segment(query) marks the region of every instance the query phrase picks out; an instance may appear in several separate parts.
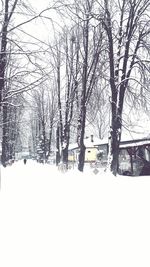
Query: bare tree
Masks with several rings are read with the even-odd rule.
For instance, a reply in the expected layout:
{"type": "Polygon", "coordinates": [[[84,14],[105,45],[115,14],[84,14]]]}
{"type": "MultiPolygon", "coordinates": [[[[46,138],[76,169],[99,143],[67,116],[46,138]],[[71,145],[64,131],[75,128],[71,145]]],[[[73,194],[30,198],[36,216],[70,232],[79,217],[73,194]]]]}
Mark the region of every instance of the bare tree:
{"type": "MultiPolygon", "coordinates": [[[[2,96],[4,88],[5,82],[4,77],[5,79],[5,72],[7,61],[6,59],[7,55],[7,41],[8,43],[7,37],[8,27],[14,11],[16,7],[18,0],[14,0],[13,5],[12,2],[10,6],[10,0],[5,0],[4,3],[4,7],[1,8],[4,9],[4,15],[2,24],[1,35],[1,40],[0,57],[0,105],[2,101],[2,96]]],[[[3,13],[3,10],[2,11],[3,13]]]]}
{"type": "Polygon", "coordinates": [[[56,133],[57,147],[57,159],[56,161],[58,164],[60,159],[65,165],[68,169],[68,150],[70,138],[70,134],[71,124],[73,116],[73,111],[75,98],[75,94],[77,89],[77,70],[76,66],[77,50],[76,37],[74,33],[74,30],[70,29],[70,33],[67,27],[57,41],[57,37],[55,41],[56,42],[55,47],[51,49],[53,57],[57,88],[58,113],[58,123],[56,133]]]}
{"type": "MultiPolygon", "coordinates": [[[[53,7],[46,8],[37,14],[33,10],[30,6],[25,4],[21,1],[17,0],[6,0],[1,2],[0,6],[1,8],[1,19],[2,23],[1,30],[1,37],[0,60],[0,106],[2,106],[3,124],[2,153],[2,157],[5,161],[5,146],[7,147],[6,133],[9,129],[8,123],[5,122],[8,120],[8,112],[10,104],[14,104],[13,99],[15,100],[17,95],[19,99],[19,95],[34,88],[38,86],[47,80],[48,70],[45,70],[45,65],[44,56],[41,61],[41,58],[37,55],[41,54],[41,55],[45,54],[46,48],[46,43],[42,40],[30,35],[24,30],[26,25],[39,18],[42,18],[48,20],[48,18],[44,17],[45,12],[49,11],[53,7]],[[8,70],[13,68],[15,71],[8,74],[8,70]],[[24,41],[21,37],[25,37],[24,41]]],[[[20,108],[16,104],[16,107],[20,108]]]]}
{"type": "Polygon", "coordinates": [[[84,138],[86,122],[87,106],[93,90],[94,86],[96,83],[98,78],[96,74],[98,63],[100,59],[100,55],[102,48],[102,30],[100,24],[96,25],[91,19],[91,15],[93,8],[93,1],[83,1],[83,3],[78,2],[76,9],[77,12],[76,15],[78,18],[80,30],[78,38],[80,38],[80,48],[79,59],[80,69],[81,81],[80,90],[78,90],[78,100],[79,112],[77,132],[77,140],[79,147],[79,156],[78,167],[79,171],[83,171],[84,166],[85,152],[84,138]],[[79,14],[83,14],[81,18],[79,14]]]}
{"type": "MultiPolygon", "coordinates": [[[[149,41],[148,37],[150,32],[149,27],[149,22],[150,23],[148,14],[150,6],[149,0],[144,0],[140,1],[132,0],[127,1],[123,0],[121,2],[115,1],[113,6],[112,1],[104,0],[104,4],[103,15],[101,14],[99,15],[99,19],[102,23],[107,35],[108,43],[107,51],[108,51],[110,74],[111,103],[111,115],[112,113],[110,136],[110,143],[109,164],[112,172],[116,176],[118,165],[119,143],[120,143],[122,126],[122,115],[125,95],[130,85],[131,86],[133,81],[138,83],[140,86],[141,81],[135,74],[135,69],[144,66],[145,71],[149,71],[146,66],[146,58],[144,57],[143,50],[147,50],[149,46],[149,41]]],[[[149,60],[147,63],[149,64],[149,60]]]]}
{"type": "Polygon", "coordinates": [[[79,54],[78,47],[77,37],[75,34],[75,29],[73,29],[70,34],[66,34],[65,52],[66,60],[66,84],[65,89],[66,87],[65,98],[65,113],[64,117],[63,138],[63,144],[62,153],[63,161],[66,165],[67,169],[68,167],[68,150],[70,138],[71,126],[72,121],[73,117],[75,101],[75,98],[78,86],[78,75],[79,73],[77,65],[78,63],[78,52],[79,54]]]}
{"type": "Polygon", "coordinates": [[[34,103],[31,105],[35,106],[32,108],[35,120],[36,142],[37,140],[37,153],[40,161],[44,163],[47,160],[48,156],[48,122],[49,118],[48,109],[48,90],[42,86],[42,87],[33,91],[33,98],[31,101],[34,103]]]}

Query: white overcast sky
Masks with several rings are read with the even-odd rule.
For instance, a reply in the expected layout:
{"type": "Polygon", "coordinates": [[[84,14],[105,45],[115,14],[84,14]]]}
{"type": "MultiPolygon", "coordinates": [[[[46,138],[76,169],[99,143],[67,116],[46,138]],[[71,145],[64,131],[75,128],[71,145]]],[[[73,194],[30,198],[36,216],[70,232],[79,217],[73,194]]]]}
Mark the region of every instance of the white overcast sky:
{"type": "Polygon", "coordinates": [[[44,9],[45,8],[49,6],[51,1],[49,0],[28,0],[29,4],[30,2],[32,6],[38,10],[44,9]]]}
{"type": "MultiPolygon", "coordinates": [[[[47,17],[47,19],[43,19],[39,18],[33,21],[32,23],[26,24],[28,31],[32,33],[33,31],[34,36],[39,37],[43,40],[44,39],[49,40],[47,39],[52,39],[53,28],[52,25],[52,20],[55,25],[55,30],[56,28],[59,32],[60,31],[60,27],[62,27],[62,21],[60,20],[60,16],[52,9],[51,9],[46,12],[45,11],[42,15],[47,17]]],[[[33,8],[37,13],[37,14],[51,6],[52,6],[52,1],[48,0],[28,0],[28,2],[33,8]]]]}

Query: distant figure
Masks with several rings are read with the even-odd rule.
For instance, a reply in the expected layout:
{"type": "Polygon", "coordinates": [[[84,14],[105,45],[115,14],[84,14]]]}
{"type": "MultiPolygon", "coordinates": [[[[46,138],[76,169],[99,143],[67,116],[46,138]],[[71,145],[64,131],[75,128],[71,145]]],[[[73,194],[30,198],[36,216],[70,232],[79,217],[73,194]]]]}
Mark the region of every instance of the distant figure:
{"type": "Polygon", "coordinates": [[[24,160],[24,164],[26,164],[27,160],[25,158],[24,160]]]}

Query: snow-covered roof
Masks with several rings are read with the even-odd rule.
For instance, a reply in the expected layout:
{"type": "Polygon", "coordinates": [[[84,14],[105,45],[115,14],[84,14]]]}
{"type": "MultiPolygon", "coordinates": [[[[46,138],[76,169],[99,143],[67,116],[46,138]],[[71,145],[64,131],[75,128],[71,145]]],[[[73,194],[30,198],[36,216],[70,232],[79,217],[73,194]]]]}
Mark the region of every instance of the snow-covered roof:
{"type": "Polygon", "coordinates": [[[149,139],[145,140],[131,140],[131,141],[120,144],[120,148],[123,148],[132,147],[130,146],[134,147],[139,146],[146,145],[150,144],[150,139],[148,140],[149,139]]]}
{"type": "MultiPolygon", "coordinates": [[[[141,136],[138,138],[128,138],[124,136],[123,137],[122,139],[121,137],[121,141],[120,148],[126,147],[137,146],[143,145],[150,144],[150,136],[143,136],[143,139],[141,136]]],[[[94,137],[93,138],[93,143],[91,137],[87,137],[84,139],[84,143],[86,148],[90,148],[106,144],[108,144],[108,140],[107,138],[101,139],[94,137]]],[[[73,143],[69,145],[69,150],[77,149],[78,148],[78,144],[77,143],[73,143]]]]}
{"type": "Polygon", "coordinates": [[[93,138],[93,142],[91,138],[92,137],[89,137],[84,139],[84,143],[86,147],[94,147],[100,145],[107,144],[108,143],[108,139],[102,139],[94,137],[93,138]]]}
{"type": "Polygon", "coordinates": [[[73,144],[69,144],[69,150],[72,150],[78,148],[78,144],[76,143],[71,143],[73,144]]]}
{"type": "MultiPolygon", "coordinates": [[[[108,140],[106,139],[102,139],[94,137],[93,138],[89,137],[86,137],[84,140],[84,144],[86,148],[90,148],[100,145],[107,144],[108,142],[108,140]]],[[[72,150],[78,148],[78,144],[76,143],[71,144],[69,146],[69,150],[72,150]]]]}

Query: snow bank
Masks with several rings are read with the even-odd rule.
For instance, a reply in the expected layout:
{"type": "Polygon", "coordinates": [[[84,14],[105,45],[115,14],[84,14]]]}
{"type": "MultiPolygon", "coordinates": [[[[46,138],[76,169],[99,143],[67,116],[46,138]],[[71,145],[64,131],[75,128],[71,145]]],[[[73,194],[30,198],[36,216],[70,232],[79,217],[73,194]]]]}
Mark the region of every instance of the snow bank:
{"type": "Polygon", "coordinates": [[[108,267],[112,266],[119,267],[150,267],[150,261],[149,255],[150,247],[150,218],[149,213],[150,193],[150,177],[128,177],[118,176],[116,178],[106,173],[100,171],[96,176],[92,169],[86,168],[84,173],[80,173],[76,170],[71,170],[66,173],[61,173],[54,166],[37,164],[38,163],[28,161],[26,166],[21,162],[15,164],[11,167],[1,170],[2,176],[0,198],[0,266],[3,267],[67,267],[108,267]]]}

